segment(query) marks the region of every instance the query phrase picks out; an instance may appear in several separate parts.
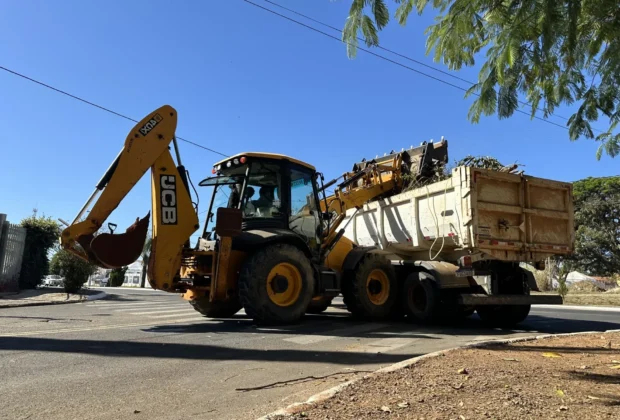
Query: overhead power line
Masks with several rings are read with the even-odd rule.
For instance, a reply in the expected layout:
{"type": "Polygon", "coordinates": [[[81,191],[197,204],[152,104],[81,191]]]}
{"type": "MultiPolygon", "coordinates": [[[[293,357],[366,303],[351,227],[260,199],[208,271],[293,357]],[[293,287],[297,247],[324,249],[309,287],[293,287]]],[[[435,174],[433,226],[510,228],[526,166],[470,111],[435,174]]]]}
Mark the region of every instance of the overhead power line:
{"type": "MultiPolygon", "coordinates": [[[[0,65],[0,69],[19,77],[47,88],[56,92],[64,95],[114,115],[136,123],[140,122],[139,121],[110,109],[97,104],[77,96],[32,78],[0,65]]],[[[216,154],[227,157],[228,155],[194,142],[177,136],[177,139],[216,154]]]]}
{"type": "MultiPolygon", "coordinates": [[[[357,46],[357,49],[381,59],[421,75],[462,91],[467,93],[467,89],[411,67],[365,48],[357,46]]],[[[251,5],[264,10],[282,18],[339,42],[347,44],[351,44],[350,42],[344,41],[340,38],[330,34],[285,15],[268,8],[260,5],[249,0],[242,0],[251,5]]],[[[392,50],[379,46],[378,48],[382,50],[396,55],[400,57],[466,83],[471,85],[475,84],[472,82],[424,63],[392,50]]],[[[270,0],[264,0],[265,2],[290,12],[326,27],[341,33],[341,30],[337,28],[289,8],[280,5],[270,0]]],[[[568,127],[554,122],[538,116],[532,116],[536,119],[563,129],[568,130],[568,127]]],[[[515,111],[530,117],[530,113],[517,108],[515,111]]],[[[551,115],[568,121],[568,118],[555,114],[551,115]]],[[[520,105],[531,106],[528,102],[519,101],[520,105]]],[[[473,93],[472,94],[479,97],[479,94],[473,93]]],[[[363,39],[358,37],[358,40],[363,41],[363,39]]],[[[601,132],[601,130],[595,129],[595,131],[601,132]]]]}

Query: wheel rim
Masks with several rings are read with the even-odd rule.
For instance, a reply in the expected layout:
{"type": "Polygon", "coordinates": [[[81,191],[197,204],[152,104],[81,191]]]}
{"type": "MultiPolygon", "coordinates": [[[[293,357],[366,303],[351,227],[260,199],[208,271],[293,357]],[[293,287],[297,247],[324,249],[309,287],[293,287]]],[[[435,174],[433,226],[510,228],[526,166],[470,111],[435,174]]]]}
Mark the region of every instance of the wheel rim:
{"type": "Polygon", "coordinates": [[[302,277],[299,270],[293,265],[289,263],[279,263],[271,269],[268,275],[266,287],[269,298],[273,303],[279,306],[285,307],[293,305],[298,300],[301,293],[302,285],[302,277]]]}
{"type": "Polygon", "coordinates": [[[390,291],[390,283],[387,275],[382,269],[373,269],[367,277],[366,288],[367,296],[372,303],[376,305],[383,305],[388,299],[390,291]]]}

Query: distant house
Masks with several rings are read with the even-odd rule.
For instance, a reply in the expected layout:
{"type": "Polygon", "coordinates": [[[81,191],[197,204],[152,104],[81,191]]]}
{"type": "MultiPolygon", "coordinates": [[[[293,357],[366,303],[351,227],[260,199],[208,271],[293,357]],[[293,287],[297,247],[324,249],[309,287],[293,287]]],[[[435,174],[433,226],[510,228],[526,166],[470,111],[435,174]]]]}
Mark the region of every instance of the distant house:
{"type": "MultiPolygon", "coordinates": [[[[140,282],[142,271],[142,262],[140,258],[136,261],[129,265],[124,278],[123,287],[140,287],[140,282]]],[[[103,287],[108,286],[109,276],[112,270],[108,269],[98,268],[94,275],[89,277],[88,284],[89,287],[103,287]]],[[[145,280],[145,288],[152,288],[147,280],[145,280]]]]}
{"type": "Polygon", "coordinates": [[[88,287],[103,287],[107,286],[109,279],[109,275],[111,271],[110,269],[98,268],[97,269],[94,274],[89,277],[87,284],[88,287]]]}
{"type": "Polygon", "coordinates": [[[566,280],[567,285],[569,285],[577,282],[586,281],[590,282],[594,285],[605,290],[609,290],[619,286],[616,281],[608,277],[599,277],[591,276],[578,272],[574,271],[569,273],[566,280]]]}
{"type": "MultiPolygon", "coordinates": [[[[142,260],[138,259],[137,261],[128,266],[128,268],[125,274],[125,280],[122,287],[140,287],[140,283],[142,274],[142,260]]],[[[145,279],[145,288],[151,288],[150,283],[149,285],[148,279],[145,279]]]]}

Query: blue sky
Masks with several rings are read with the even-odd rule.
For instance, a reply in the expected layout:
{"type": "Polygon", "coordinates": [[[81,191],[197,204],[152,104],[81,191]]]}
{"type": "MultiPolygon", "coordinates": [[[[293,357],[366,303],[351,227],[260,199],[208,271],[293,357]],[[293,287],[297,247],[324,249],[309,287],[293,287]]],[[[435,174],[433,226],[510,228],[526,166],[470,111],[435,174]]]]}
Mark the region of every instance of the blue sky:
{"type": "MultiPolygon", "coordinates": [[[[331,178],[349,169],[355,161],[444,136],[449,140],[451,162],[467,154],[495,156],[506,164],[518,161],[530,175],[566,181],[618,174],[618,159],[595,160],[596,143],[588,140],[569,142],[567,131],[519,114],[506,121],[487,116],[474,126],[466,119],[470,101],[463,99],[462,92],[359,51],[356,60],[348,60],[344,45],[238,0],[132,1],[24,0],[0,4],[0,64],[138,120],[165,103],[174,106],[179,112],[178,135],[230,155],[247,150],[283,153],[310,162],[331,178]]],[[[33,208],[55,218],[72,219],[119,150],[133,124],[0,70],[0,94],[1,158],[5,182],[0,182],[0,209],[14,223],[31,214],[33,208]]],[[[424,30],[432,21],[431,15],[420,18],[414,15],[405,29],[394,22],[380,35],[383,46],[445,70],[426,56],[424,30]]],[[[277,2],[337,27],[343,26],[351,0],[281,0],[277,2]]],[[[147,174],[108,221],[117,223],[120,231],[150,210],[150,188],[147,174]]],[[[219,156],[180,142],[183,160],[195,183],[208,175],[219,156]]],[[[382,52],[377,52],[448,81],[446,77],[382,52]]],[[[476,80],[476,67],[459,72],[460,77],[476,80]]],[[[200,211],[205,210],[209,197],[202,190],[200,211]]],[[[557,114],[570,116],[570,110],[561,109],[557,114]]],[[[261,0],[254,2],[278,10],[261,0]]]]}

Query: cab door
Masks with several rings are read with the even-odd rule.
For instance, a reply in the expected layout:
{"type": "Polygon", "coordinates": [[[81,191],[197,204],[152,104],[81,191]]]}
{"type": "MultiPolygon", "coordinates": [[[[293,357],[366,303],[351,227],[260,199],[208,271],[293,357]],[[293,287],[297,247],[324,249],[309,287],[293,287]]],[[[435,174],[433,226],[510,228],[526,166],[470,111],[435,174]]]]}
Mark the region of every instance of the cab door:
{"type": "Polygon", "coordinates": [[[296,166],[291,166],[290,173],[290,187],[291,185],[290,195],[289,229],[301,236],[306,242],[310,249],[317,251],[320,246],[321,230],[322,225],[319,216],[319,208],[317,200],[317,193],[315,181],[316,177],[315,172],[305,168],[296,166]]]}

